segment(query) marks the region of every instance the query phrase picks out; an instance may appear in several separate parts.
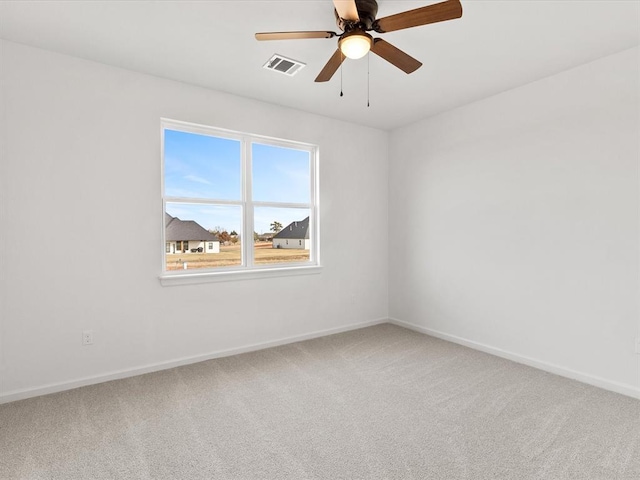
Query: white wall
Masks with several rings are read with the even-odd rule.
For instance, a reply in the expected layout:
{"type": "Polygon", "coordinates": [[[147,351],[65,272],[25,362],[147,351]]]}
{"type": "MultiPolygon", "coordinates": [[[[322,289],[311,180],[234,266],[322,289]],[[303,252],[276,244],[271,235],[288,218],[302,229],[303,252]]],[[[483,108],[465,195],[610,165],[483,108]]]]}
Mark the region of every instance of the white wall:
{"type": "Polygon", "coordinates": [[[205,242],[200,242],[199,249],[200,245],[206,253],[219,253],[220,251],[220,242],[218,241],[203,241],[205,242]],[[209,248],[210,245],[213,248],[209,248]]]}
{"type": "MultiPolygon", "coordinates": [[[[219,253],[220,249],[220,241],[208,241],[190,240],[192,241],[187,241],[188,247],[184,253],[192,253],[190,249],[198,248],[202,248],[204,253],[219,253]],[[213,248],[208,248],[210,243],[213,248]]],[[[176,241],[171,241],[164,244],[169,243],[170,247],[171,253],[175,253],[176,249],[176,241]]],[[[165,250],[166,253],[166,247],[165,250]]],[[[182,251],[179,252],[182,253],[182,251]]]]}
{"type": "Polygon", "coordinates": [[[1,206],[0,233],[0,400],[16,399],[53,384],[71,385],[79,379],[262,343],[386,318],[388,312],[386,238],[370,244],[344,245],[332,241],[344,230],[368,231],[370,223],[387,225],[387,134],[376,130],[6,42],[0,42],[0,152],[1,206]],[[316,144],[320,151],[321,257],[324,270],[318,275],[164,287],[158,282],[165,246],[161,243],[162,219],[160,192],[160,121],[163,117],[316,144]],[[150,248],[113,249],[113,238],[124,242],[143,239],[150,248]],[[93,329],[94,346],[81,347],[81,330],[93,329]],[[24,249],[24,238],[33,238],[33,250],[24,249]],[[360,146],[369,145],[365,156],[360,146]]]}
{"type": "Polygon", "coordinates": [[[640,356],[634,354],[634,339],[640,329],[638,306],[639,279],[638,179],[639,141],[639,49],[635,48],[397,130],[390,137],[390,316],[430,332],[492,351],[627,393],[640,394],[640,356]]]}
{"type": "Polygon", "coordinates": [[[273,248],[309,250],[310,244],[308,238],[301,245],[302,239],[273,239],[272,244],[273,248]]]}

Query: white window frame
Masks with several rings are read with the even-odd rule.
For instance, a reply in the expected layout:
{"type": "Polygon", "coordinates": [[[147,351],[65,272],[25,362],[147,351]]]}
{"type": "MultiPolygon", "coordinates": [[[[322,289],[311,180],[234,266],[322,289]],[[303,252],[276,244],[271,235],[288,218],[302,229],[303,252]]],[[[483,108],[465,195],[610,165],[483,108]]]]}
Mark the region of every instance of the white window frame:
{"type": "Polygon", "coordinates": [[[267,278],[276,276],[314,274],[321,272],[320,257],[318,164],[318,147],[311,144],[239,132],[186,122],[161,118],[161,185],[162,207],[161,213],[162,241],[161,258],[162,272],[159,277],[161,284],[166,286],[210,282],[246,279],[267,278]],[[165,211],[167,203],[182,203],[212,205],[239,205],[242,212],[242,265],[205,269],[166,271],[165,211]],[[189,133],[207,135],[239,141],[241,146],[241,195],[239,200],[205,199],[165,196],[164,153],[164,130],[174,130],[189,133]],[[270,202],[252,200],[252,147],[252,143],[308,151],[310,160],[310,199],[308,203],[270,202]],[[309,213],[309,236],[310,242],[309,261],[264,265],[254,265],[254,207],[305,208],[309,213]]]}

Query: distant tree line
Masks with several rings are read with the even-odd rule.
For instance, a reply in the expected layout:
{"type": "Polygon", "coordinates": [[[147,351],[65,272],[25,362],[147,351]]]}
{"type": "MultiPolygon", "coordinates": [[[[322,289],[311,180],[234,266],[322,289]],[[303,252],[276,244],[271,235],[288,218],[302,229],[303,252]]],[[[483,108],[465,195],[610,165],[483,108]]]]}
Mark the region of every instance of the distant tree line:
{"type": "MultiPolygon", "coordinates": [[[[234,229],[229,233],[227,229],[220,226],[217,226],[212,229],[208,231],[217,236],[220,242],[224,244],[236,244],[240,240],[240,236],[234,229]]],[[[276,234],[281,231],[283,227],[281,223],[277,221],[275,221],[270,224],[270,231],[276,234]]],[[[260,234],[254,231],[253,235],[254,243],[259,241],[260,234]]]]}
{"type": "Polygon", "coordinates": [[[217,226],[208,231],[217,236],[220,242],[224,244],[236,244],[239,240],[239,236],[235,230],[232,230],[230,234],[224,227],[217,226]]]}

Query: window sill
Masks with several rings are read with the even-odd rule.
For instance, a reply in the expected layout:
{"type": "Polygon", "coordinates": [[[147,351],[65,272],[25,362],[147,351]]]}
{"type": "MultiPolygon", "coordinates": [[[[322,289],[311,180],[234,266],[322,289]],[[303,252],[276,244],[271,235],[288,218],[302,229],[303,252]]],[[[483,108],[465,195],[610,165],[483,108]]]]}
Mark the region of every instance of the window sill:
{"type": "Polygon", "coordinates": [[[322,267],[317,265],[309,266],[284,267],[272,268],[215,272],[210,271],[193,273],[163,274],[158,277],[162,286],[172,286],[231,281],[257,279],[290,276],[318,274],[321,273],[322,267]]]}

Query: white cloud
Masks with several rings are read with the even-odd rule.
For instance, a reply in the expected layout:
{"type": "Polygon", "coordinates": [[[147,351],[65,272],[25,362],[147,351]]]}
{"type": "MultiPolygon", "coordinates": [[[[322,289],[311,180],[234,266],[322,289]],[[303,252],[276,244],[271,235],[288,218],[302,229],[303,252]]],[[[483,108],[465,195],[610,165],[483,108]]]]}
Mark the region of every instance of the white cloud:
{"type": "Polygon", "coordinates": [[[183,178],[190,181],[207,185],[211,185],[211,182],[201,177],[194,175],[187,175],[183,177],[183,178]]]}

